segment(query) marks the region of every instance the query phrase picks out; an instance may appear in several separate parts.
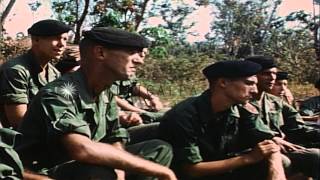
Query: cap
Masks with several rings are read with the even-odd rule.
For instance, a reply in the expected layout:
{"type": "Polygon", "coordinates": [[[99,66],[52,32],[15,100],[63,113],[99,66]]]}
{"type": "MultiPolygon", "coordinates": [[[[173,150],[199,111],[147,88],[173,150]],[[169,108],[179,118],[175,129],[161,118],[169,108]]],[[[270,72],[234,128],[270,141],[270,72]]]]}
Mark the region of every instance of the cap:
{"type": "Polygon", "coordinates": [[[288,80],[289,78],[289,74],[286,72],[277,72],[276,76],[276,80],[288,80]]]}
{"type": "Polygon", "coordinates": [[[255,63],[250,61],[232,60],[228,61],[221,61],[210,65],[203,69],[203,73],[207,79],[217,78],[222,77],[229,78],[233,78],[246,77],[254,75],[258,73],[261,69],[261,65],[255,63]]]}
{"type": "Polygon", "coordinates": [[[39,21],[34,24],[28,29],[28,33],[31,35],[40,36],[52,36],[61,34],[67,32],[71,30],[71,27],[70,27],[63,23],[59,21],[50,19],[46,19],[48,20],[43,20],[39,21]]]}
{"type": "Polygon", "coordinates": [[[90,30],[83,33],[84,38],[87,38],[95,42],[107,47],[113,47],[117,48],[117,47],[121,48],[125,47],[132,48],[145,48],[149,47],[150,43],[146,38],[138,34],[129,32],[124,30],[108,27],[95,27],[90,30]]]}
{"type": "Polygon", "coordinates": [[[262,66],[262,70],[269,69],[277,66],[276,65],[276,64],[273,57],[269,56],[252,56],[247,58],[246,57],[245,61],[250,61],[261,65],[262,66]]]}

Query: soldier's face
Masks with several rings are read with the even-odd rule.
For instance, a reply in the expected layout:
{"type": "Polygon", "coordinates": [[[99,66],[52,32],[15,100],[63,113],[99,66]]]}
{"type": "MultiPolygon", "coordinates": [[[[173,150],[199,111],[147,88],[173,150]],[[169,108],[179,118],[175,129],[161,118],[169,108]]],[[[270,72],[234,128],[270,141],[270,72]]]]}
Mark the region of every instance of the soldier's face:
{"type": "Polygon", "coordinates": [[[257,74],[258,80],[258,87],[259,91],[265,91],[270,92],[275,82],[276,78],[277,68],[273,67],[275,68],[270,68],[263,71],[257,74]]]}
{"type": "Polygon", "coordinates": [[[246,103],[251,99],[252,99],[254,95],[258,92],[257,89],[257,81],[258,81],[256,76],[250,76],[250,77],[235,79],[237,80],[229,80],[229,81],[226,86],[225,91],[227,97],[235,104],[241,103],[242,104],[246,103]]]}
{"type": "Polygon", "coordinates": [[[109,55],[108,57],[109,61],[108,69],[113,72],[116,76],[117,80],[125,80],[135,76],[137,69],[138,66],[143,64],[146,53],[141,49],[122,49],[120,50],[112,50],[108,51],[109,55]]]}
{"type": "Polygon", "coordinates": [[[277,96],[281,97],[285,95],[285,91],[287,88],[288,83],[287,80],[276,80],[276,81],[273,87],[272,88],[271,93],[277,96]]]}
{"type": "Polygon", "coordinates": [[[60,59],[66,47],[67,42],[68,38],[68,33],[64,33],[59,35],[54,36],[42,37],[34,37],[34,40],[32,41],[32,45],[36,52],[40,54],[38,55],[42,58],[44,58],[48,59],[48,61],[52,59],[60,59]]]}

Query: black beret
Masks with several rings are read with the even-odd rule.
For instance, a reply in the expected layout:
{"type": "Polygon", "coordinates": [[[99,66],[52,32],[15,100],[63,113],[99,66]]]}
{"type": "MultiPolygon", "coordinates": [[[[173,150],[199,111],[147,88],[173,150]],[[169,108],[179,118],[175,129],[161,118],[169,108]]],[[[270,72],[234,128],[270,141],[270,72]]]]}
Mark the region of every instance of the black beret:
{"type": "Polygon", "coordinates": [[[288,80],[289,78],[289,74],[286,72],[277,72],[276,76],[276,80],[288,80]]]}
{"type": "Polygon", "coordinates": [[[48,20],[43,20],[39,21],[34,24],[28,29],[28,33],[31,35],[40,36],[52,36],[61,34],[67,32],[71,30],[71,27],[70,27],[63,23],[59,21],[50,19],[46,19],[48,20]]]}
{"type": "Polygon", "coordinates": [[[253,56],[249,57],[244,60],[249,61],[262,65],[260,66],[262,66],[262,70],[269,69],[277,66],[276,65],[276,64],[274,60],[271,56],[253,56]]]}
{"type": "Polygon", "coordinates": [[[111,47],[120,48],[124,47],[133,48],[145,48],[149,47],[150,43],[146,38],[138,34],[119,29],[107,27],[95,27],[90,30],[83,33],[84,38],[87,38],[95,42],[107,47],[111,47]]]}
{"type": "Polygon", "coordinates": [[[229,60],[231,61],[221,61],[210,65],[203,69],[203,73],[206,77],[208,79],[223,77],[228,78],[233,78],[246,77],[254,75],[258,73],[261,69],[261,65],[248,61],[244,61],[236,60],[238,61],[233,61],[229,60]]]}

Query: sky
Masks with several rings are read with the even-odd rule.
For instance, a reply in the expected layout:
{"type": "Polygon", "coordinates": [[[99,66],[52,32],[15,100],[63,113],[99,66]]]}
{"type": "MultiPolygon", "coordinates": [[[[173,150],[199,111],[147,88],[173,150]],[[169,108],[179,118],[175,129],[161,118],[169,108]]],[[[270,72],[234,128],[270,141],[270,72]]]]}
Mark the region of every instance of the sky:
{"type": "MultiPolygon", "coordinates": [[[[193,42],[198,41],[205,40],[204,35],[208,32],[210,27],[210,23],[212,20],[212,18],[210,14],[210,10],[209,8],[202,7],[194,13],[190,19],[196,20],[196,25],[190,30],[195,30],[199,32],[199,37],[189,36],[188,39],[189,42],[193,42]]],[[[279,6],[278,15],[280,16],[284,16],[288,15],[292,12],[302,10],[311,13],[313,12],[313,0],[283,0],[281,5],[279,6]]]]}
{"type": "MultiPolygon", "coordinates": [[[[26,30],[35,22],[42,19],[50,18],[51,12],[45,7],[50,5],[48,0],[20,0],[15,2],[17,3],[12,10],[5,25],[6,30],[8,31],[10,36],[14,37],[19,32],[23,32],[26,36],[26,30]],[[32,12],[28,3],[37,1],[41,2],[42,4],[36,12],[32,12]]],[[[190,35],[187,40],[191,42],[204,40],[204,36],[208,31],[209,33],[210,23],[212,20],[212,15],[209,15],[211,11],[209,7],[201,7],[189,17],[191,22],[192,20],[197,24],[190,31],[196,31],[200,35],[196,37],[190,35]]],[[[312,14],[313,10],[313,0],[283,0],[278,12],[278,15],[285,16],[294,11],[303,10],[312,14]]],[[[162,22],[157,18],[153,18],[148,22],[152,25],[156,25],[162,22]]],[[[188,3],[194,4],[193,0],[183,0],[188,3]]],[[[5,0],[1,2],[5,2],[5,0]]]]}

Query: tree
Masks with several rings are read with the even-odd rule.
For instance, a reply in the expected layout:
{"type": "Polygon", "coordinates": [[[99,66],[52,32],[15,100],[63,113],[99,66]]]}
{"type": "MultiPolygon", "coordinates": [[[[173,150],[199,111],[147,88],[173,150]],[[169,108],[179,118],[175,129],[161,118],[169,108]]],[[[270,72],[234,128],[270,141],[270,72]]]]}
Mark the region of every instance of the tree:
{"type": "MultiPolygon", "coordinates": [[[[3,26],[7,17],[9,14],[16,1],[17,0],[10,0],[7,5],[3,12],[1,13],[1,17],[0,22],[1,20],[0,24],[1,22],[0,27],[0,38],[4,37],[3,36],[3,26]]],[[[0,2],[2,2],[1,0],[0,2]]]]}
{"type": "Polygon", "coordinates": [[[207,35],[207,39],[214,42],[221,47],[224,52],[232,58],[237,58],[264,52],[263,51],[263,46],[268,43],[268,37],[270,33],[271,28],[271,24],[275,19],[275,12],[277,8],[281,3],[281,0],[274,1],[268,2],[267,0],[249,1],[244,2],[240,1],[232,0],[225,0],[221,1],[217,1],[213,2],[213,4],[217,10],[214,14],[215,19],[212,25],[211,30],[212,30],[211,34],[207,35]]]}
{"type": "Polygon", "coordinates": [[[63,1],[54,1],[53,4],[53,9],[54,9],[58,19],[71,25],[75,26],[75,34],[74,43],[78,43],[80,41],[81,33],[81,28],[84,22],[86,17],[89,12],[90,0],[83,0],[85,1],[77,0],[65,0],[63,1]]]}
{"type": "Polygon", "coordinates": [[[100,26],[113,26],[125,29],[131,31],[137,31],[139,28],[142,22],[146,17],[146,12],[148,4],[150,0],[108,0],[98,1],[92,14],[96,17],[95,25],[100,26]]]}

